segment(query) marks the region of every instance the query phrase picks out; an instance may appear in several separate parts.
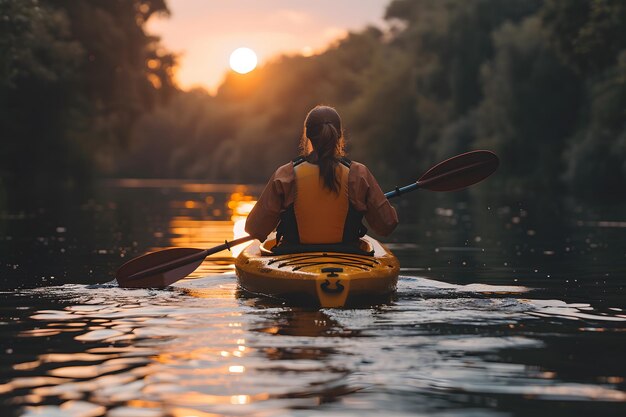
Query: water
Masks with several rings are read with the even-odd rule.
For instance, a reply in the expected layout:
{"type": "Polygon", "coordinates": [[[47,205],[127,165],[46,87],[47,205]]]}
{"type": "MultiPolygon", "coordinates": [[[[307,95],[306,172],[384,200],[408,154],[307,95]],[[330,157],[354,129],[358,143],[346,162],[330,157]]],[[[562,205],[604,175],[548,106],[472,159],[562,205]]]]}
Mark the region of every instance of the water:
{"type": "Polygon", "coordinates": [[[626,363],[623,358],[626,332],[626,217],[623,205],[592,205],[565,199],[557,201],[531,196],[526,200],[469,193],[447,194],[417,193],[397,201],[403,225],[386,241],[401,260],[402,272],[394,302],[367,308],[307,310],[242,293],[237,289],[231,254],[225,251],[207,260],[191,277],[164,291],[119,289],[112,280],[112,273],[121,263],[149,249],[171,246],[211,247],[237,235],[259,187],[178,183],[127,182],[104,185],[96,199],[80,204],[62,200],[2,212],[0,224],[0,278],[0,416],[266,416],[355,415],[518,416],[626,415],[626,363]]]}

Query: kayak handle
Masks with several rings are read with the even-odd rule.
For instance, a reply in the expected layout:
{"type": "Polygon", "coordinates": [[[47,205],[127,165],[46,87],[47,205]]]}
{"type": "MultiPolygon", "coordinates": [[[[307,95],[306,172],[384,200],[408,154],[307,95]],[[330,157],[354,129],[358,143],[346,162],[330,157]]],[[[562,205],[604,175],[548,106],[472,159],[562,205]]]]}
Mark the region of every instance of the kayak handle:
{"type": "Polygon", "coordinates": [[[330,288],[330,282],[327,278],[324,283],[321,284],[321,290],[325,292],[331,294],[336,294],[340,293],[344,290],[344,286],[340,283],[340,279],[335,282],[335,286],[334,288],[330,288]]]}
{"type": "Polygon", "coordinates": [[[336,277],[340,276],[336,273],[341,272],[343,272],[343,268],[331,267],[325,267],[327,268],[322,268],[321,271],[323,273],[329,273],[328,277],[336,277]]]}

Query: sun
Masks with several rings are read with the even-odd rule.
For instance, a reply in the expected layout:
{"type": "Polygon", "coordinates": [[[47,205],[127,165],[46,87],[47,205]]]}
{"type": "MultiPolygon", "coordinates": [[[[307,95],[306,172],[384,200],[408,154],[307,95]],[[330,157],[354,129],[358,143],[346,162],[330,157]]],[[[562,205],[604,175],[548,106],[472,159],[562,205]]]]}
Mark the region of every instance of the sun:
{"type": "Polygon", "coordinates": [[[246,47],[242,47],[235,50],[231,53],[229,62],[232,70],[236,72],[241,74],[245,74],[255,69],[257,65],[257,58],[256,53],[252,50],[246,47]]]}

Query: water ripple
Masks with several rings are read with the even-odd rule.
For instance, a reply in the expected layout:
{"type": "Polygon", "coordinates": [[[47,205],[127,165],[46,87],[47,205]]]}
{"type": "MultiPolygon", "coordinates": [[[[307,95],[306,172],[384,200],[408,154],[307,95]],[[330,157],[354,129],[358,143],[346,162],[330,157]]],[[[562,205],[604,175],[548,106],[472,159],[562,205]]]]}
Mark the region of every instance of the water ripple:
{"type": "Polygon", "coordinates": [[[541,294],[524,286],[456,285],[418,277],[404,277],[400,280],[397,299],[389,304],[354,310],[304,310],[238,293],[231,274],[186,280],[167,290],[131,290],[108,286],[69,285],[24,291],[31,295],[62,300],[64,307],[27,312],[15,325],[18,346],[24,347],[43,336],[55,347],[48,353],[4,355],[11,364],[8,381],[0,385],[0,401],[22,410],[22,416],[100,416],[106,412],[108,416],[269,415],[310,415],[315,411],[332,410],[333,415],[371,414],[373,409],[387,408],[390,415],[436,414],[443,404],[472,406],[462,415],[497,415],[490,410],[490,401],[497,401],[503,409],[521,399],[543,401],[626,403],[623,375],[588,368],[579,377],[569,377],[560,356],[539,361],[537,352],[552,352],[563,338],[577,339],[586,332],[601,329],[608,337],[621,335],[626,318],[619,307],[598,312],[591,304],[527,297],[541,294]]]}

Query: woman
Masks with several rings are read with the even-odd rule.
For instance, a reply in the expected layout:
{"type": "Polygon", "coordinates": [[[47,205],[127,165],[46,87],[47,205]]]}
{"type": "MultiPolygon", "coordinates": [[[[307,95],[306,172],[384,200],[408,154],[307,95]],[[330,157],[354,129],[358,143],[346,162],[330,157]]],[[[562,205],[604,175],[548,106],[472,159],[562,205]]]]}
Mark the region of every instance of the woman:
{"type": "Polygon", "coordinates": [[[344,157],[344,139],[340,116],[334,108],[326,106],[317,106],[308,113],[304,123],[304,130],[301,142],[301,156],[293,161],[278,168],[269,181],[247,219],[245,231],[262,242],[277,227],[277,241],[280,245],[299,244],[320,244],[355,243],[367,231],[361,223],[363,215],[369,225],[378,235],[389,235],[398,224],[397,213],[386,198],[374,177],[363,164],[351,161],[344,157]]]}

